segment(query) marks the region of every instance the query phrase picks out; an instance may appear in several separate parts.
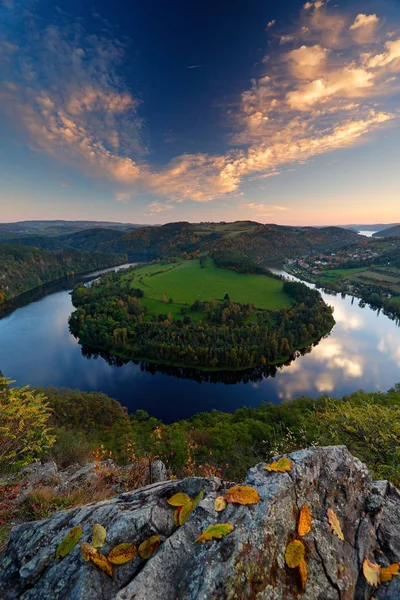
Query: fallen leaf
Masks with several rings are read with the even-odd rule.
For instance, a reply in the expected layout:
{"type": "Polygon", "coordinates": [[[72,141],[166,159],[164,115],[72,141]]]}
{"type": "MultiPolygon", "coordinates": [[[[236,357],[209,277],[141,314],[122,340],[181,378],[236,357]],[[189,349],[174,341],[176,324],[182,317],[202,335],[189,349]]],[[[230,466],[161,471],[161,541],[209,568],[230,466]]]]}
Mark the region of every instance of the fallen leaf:
{"type": "Polygon", "coordinates": [[[137,554],[137,550],[135,546],[129,543],[121,543],[113,548],[108,555],[108,560],[113,564],[124,564],[132,560],[137,554]]]}
{"type": "Polygon", "coordinates": [[[311,524],[312,520],[310,511],[307,505],[305,504],[301,507],[298,524],[298,533],[300,536],[304,536],[311,531],[311,524]]]}
{"type": "Polygon", "coordinates": [[[145,559],[149,559],[153,552],[157,550],[161,543],[159,536],[154,535],[149,538],[141,543],[138,549],[138,552],[141,558],[145,559]]]}
{"type": "Polygon", "coordinates": [[[92,543],[93,547],[97,548],[101,548],[104,544],[106,539],[106,530],[102,525],[98,523],[94,523],[93,527],[92,538],[92,543]]]}
{"type": "Polygon", "coordinates": [[[202,544],[213,539],[220,539],[230,533],[234,528],[231,524],[217,524],[212,526],[211,526],[202,532],[202,534],[194,541],[202,544]]]}
{"type": "Polygon", "coordinates": [[[285,561],[288,567],[293,568],[298,567],[303,560],[304,562],[305,549],[304,544],[298,540],[294,540],[288,544],[285,554],[285,561]]]}
{"type": "Polygon", "coordinates": [[[363,573],[366,579],[371,586],[378,587],[380,582],[380,566],[376,564],[371,562],[368,558],[365,558],[363,565],[363,573]]]}
{"type": "Polygon", "coordinates": [[[185,493],[179,492],[168,499],[168,503],[173,506],[181,507],[190,502],[191,502],[191,500],[189,496],[185,493]]]}
{"type": "Polygon", "coordinates": [[[219,496],[215,499],[214,504],[214,509],[218,512],[222,511],[226,508],[227,504],[227,502],[223,496],[219,496]]]}
{"type": "Polygon", "coordinates": [[[178,528],[180,524],[179,519],[179,514],[182,508],[183,507],[177,507],[174,512],[174,523],[178,528]]]}
{"type": "Polygon", "coordinates": [[[87,563],[91,558],[91,556],[97,553],[97,550],[92,545],[87,542],[82,542],[80,547],[81,549],[81,553],[83,558],[87,563]]]}
{"type": "Polygon", "coordinates": [[[204,498],[204,494],[202,490],[197,494],[197,495],[193,501],[192,500],[193,505],[193,509],[194,511],[203,499],[204,498]]]}
{"type": "Polygon", "coordinates": [[[342,541],[344,541],[344,537],[339,520],[335,512],[330,507],[327,511],[328,520],[334,534],[342,541]]]}
{"type": "Polygon", "coordinates": [[[258,503],[261,499],[257,491],[253,487],[237,485],[230,489],[226,492],[225,497],[226,501],[230,503],[237,503],[245,505],[258,503]]]}
{"type": "Polygon", "coordinates": [[[98,553],[96,553],[90,557],[90,560],[97,566],[105,573],[111,577],[113,577],[113,567],[112,565],[107,558],[107,557],[102,554],[98,553]]]}
{"type": "Polygon", "coordinates": [[[302,588],[303,592],[305,589],[307,578],[307,567],[306,563],[304,559],[303,558],[300,562],[298,567],[301,581],[302,588]]]}
{"type": "Polygon", "coordinates": [[[187,521],[192,513],[194,509],[194,502],[192,501],[182,506],[178,516],[179,520],[179,525],[184,525],[187,521]]]}
{"type": "Polygon", "coordinates": [[[265,469],[268,471],[283,472],[281,473],[290,471],[293,465],[293,461],[285,457],[283,457],[279,459],[279,460],[266,465],[265,469]]]}
{"type": "Polygon", "coordinates": [[[396,563],[389,566],[390,567],[381,568],[380,573],[380,579],[381,583],[383,583],[391,581],[393,577],[394,576],[398,575],[399,569],[399,565],[400,564],[396,563]]]}
{"type": "Polygon", "coordinates": [[[77,526],[72,528],[65,538],[61,542],[57,548],[56,553],[56,558],[62,559],[69,554],[78,542],[82,535],[82,526],[77,526]]]}

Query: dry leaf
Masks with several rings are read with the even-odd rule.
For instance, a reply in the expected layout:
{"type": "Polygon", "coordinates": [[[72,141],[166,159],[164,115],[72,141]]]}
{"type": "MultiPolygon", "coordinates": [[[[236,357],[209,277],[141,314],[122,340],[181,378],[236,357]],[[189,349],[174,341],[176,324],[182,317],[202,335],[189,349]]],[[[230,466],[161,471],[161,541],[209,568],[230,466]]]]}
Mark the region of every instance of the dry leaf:
{"type": "Polygon", "coordinates": [[[179,527],[180,524],[179,519],[179,514],[182,508],[183,507],[177,507],[174,512],[174,522],[175,526],[179,527]]]}
{"type": "Polygon", "coordinates": [[[107,557],[102,554],[98,553],[96,553],[90,557],[90,560],[97,566],[105,573],[111,577],[113,577],[113,567],[112,565],[107,558],[107,557]]]}
{"type": "Polygon", "coordinates": [[[279,460],[266,465],[265,469],[268,471],[283,472],[281,473],[290,471],[293,465],[293,461],[285,457],[284,457],[279,459],[279,460]]]}
{"type": "Polygon", "coordinates": [[[223,496],[219,496],[215,499],[214,504],[214,509],[218,512],[222,511],[226,508],[227,504],[227,502],[223,496]]]}
{"type": "Polygon", "coordinates": [[[380,566],[374,563],[370,562],[368,558],[365,558],[363,565],[363,573],[366,579],[371,586],[378,587],[380,582],[380,566]]]}
{"type": "Polygon", "coordinates": [[[113,548],[108,555],[108,560],[113,564],[124,564],[132,560],[137,554],[137,550],[135,546],[129,543],[121,543],[113,548]]]}
{"type": "Polygon", "coordinates": [[[191,502],[191,500],[189,496],[185,493],[179,492],[168,499],[168,503],[173,506],[181,507],[190,502],[191,502]]]}
{"type": "Polygon", "coordinates": [[[237,503],[245,505],[258,503],[261,499],[258,493],[254,488],[247,486],[237,485],[226,492],[225,497],[226,501],[230,503],[237,503]]]}
{"type": "Polygon", "coordinates": [[[383,583],[391,581],[393,577],[394,576],[398,575],[399,569],[399,565],[400,564],[396,563],[385,568],[381,568],[380,573],[380,579],[381,583],[383,583]]]}
{"type": "Polygon", "coordinates": [[[56,558],[62,559],[69,554],[78,542],[82,535],[82,526],[77,526],[72,528],[67,535],[61,542],[57,548],[56,553],[56,558]]]}
{"type": "Polygon", "coordinates": [[[102,525],[98,523],[94,523],[93,527],[92,538],[92,543],[93,547],[97,548],[101,548],[104,544],[106,539],[106,530],[102,525]]]}
{"type": "Polygon", "coordinates": [[[202,490],[197,494],[197,495],[195,498],[192,502],[193,506],[193,510],[195,510],[204,497],[204,494],[202,490]]]}
{"type": "Polygon", "coordinates": [[[334,534],[342,541],[344,541],[344,537],[339,520],[335,512],[330,507],[327,511],[328,520],[334,534]]]}
{"type": "Polygon", "coordinates": [[[303,560],[304,562],[305,549],[304,544],[298,540],[294,540],[288,544],[285,554],[285,561],[288,567],[293,568],[298,567],[303,560]]]}
{"type": "Polygon", "coordinates": [[[184,525],[187,521],[192,513],[194,509],[194,501],[192,501],[182,506],[178,516],[179,520],[179,525],[184,525]]]}
{"type": "Polygon", "coordinates": [[[149,559],[153,553],[153,552],[157,550],[161,543],[159,536],[154,535],[149,538],[140,544],[139,549],[138,547],[138,552],[141,558],[145,559],[149,559]]]}
{"type": "Polygon", "coordinates": [[[310,511],[307,505],[305,504],[301,507],[298,524],[298,533],[300,536],[304,536],[311,531],[311,524],[312,520],[310,511]]]}
{"type": "Polygon", "coordinates": [[[303,592],[305,589],[307,578],[307,567],[306,563],[304,559],[303,558],[300,562],[298,567],[301,581],[302,588],[303,592]]]}
{"type": "Polygon", "coordinates": [[[220,539],[230,533],[234,528],[231,524],[217,524],[212,526],[211,526],[202,532],[202,534],[194,541],[202,544],[213,539],[220,539]]]}
{"type": "Polygon", "coordinates": [[[83,559],[87,562],[92,558],[90,557],[97,553],[97,550],[92,545],[87,542],[82,542],[80,548],[81,548],[81,552],[83,559]]]}

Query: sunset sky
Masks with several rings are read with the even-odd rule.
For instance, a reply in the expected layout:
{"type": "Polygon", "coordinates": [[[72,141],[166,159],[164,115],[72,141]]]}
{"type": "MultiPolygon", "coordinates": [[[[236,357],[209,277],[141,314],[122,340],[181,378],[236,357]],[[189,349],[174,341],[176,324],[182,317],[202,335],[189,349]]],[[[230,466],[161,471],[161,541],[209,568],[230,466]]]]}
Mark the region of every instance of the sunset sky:
{"type": "Polygon", "coordinates": [[[171,0],[22,0],[0,0],[0,222],[34,219],[82,219],[148,223],[250,219],[255,221],[297,225],[400,222],[400,0],[349,1],[245,0],[171,0]]]}

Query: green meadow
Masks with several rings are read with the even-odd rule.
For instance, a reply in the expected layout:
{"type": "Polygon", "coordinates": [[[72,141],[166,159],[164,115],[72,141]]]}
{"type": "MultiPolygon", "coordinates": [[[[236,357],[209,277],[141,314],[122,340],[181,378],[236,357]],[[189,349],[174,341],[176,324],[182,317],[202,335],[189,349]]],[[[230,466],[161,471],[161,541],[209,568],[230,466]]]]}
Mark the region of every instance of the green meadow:
{"type": "Polygon", "coordinates": [[[214,299],[220,302],[227,292],[231,299],[241,304],[252,303],[259,309],[278,310],[293,303],[293,299],[282,290],[283,282],[277,279],[263,275],[243,274],[217,267],[212,259],[207,258],[203,269],[198,260],[188,260],[177,263],[173,263],[145,265],[136,269],[132,279],[132,272],[126,274],[126,283],[132,287],[140,287],[144,292],[145,296],[142,300],[142,304],[148,307],[151,312],[170,312],[174,316],[178,316],[182,305],[191,305],[196,299],[203,301],[214,299]],[[167,305],[163,300],[163,295],[167,300],[167,305]],[[170,298],[173,302],[168,304],[170,298]]]}

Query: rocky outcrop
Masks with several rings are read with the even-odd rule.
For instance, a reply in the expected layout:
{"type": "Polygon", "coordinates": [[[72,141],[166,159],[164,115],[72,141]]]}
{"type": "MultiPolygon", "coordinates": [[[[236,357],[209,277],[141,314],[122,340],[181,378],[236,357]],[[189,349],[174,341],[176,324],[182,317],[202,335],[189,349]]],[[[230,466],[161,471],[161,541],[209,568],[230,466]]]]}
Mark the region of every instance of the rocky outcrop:
{"type": "Polygon", "coordinates": [[[350,454],[345,447],[326,447],[299,451],[289,455],[294,464],[289,473],[268,473],[261,463],[249,471],[245,483],[256,488],[261,498],[258,504],[247,506],[229,504],[223,512],[214,511],[214,498],[224,492],[224,483],[217,479],[192,478],[156,483],[113,499],[60,512],[48,519],[14,528],[1,565],[0,597],[9,600],[20,598],[31,600],[42,598],[77,600],[231,600],[235,599],[274,600],[304,599],[309,600],[384,600],[400,598],[400,578],[383,584],[375,591],[363,577],[362,566],[365,556],[383,567],[400,561],[400,493],[387,482],[373,482],[367,468],[350,454]],[[82,559],[78,545],[61,561],[55,561],[55,549],[73,526],[82,525],[84,540],[90,540],[93,522],[100,522],[107,530],[107,541],[102,551],[106,554],[117,544],[127,541],[137,545],[152,535],[158,535],[163,543],[147,562],[139,557],[116,568],[113,579],[82,559]],[[313,528],[302,539],[305,546],[308,577],[305,590],[301,589],[298,570],[286,567],[284,556],[287,544],[295,538],[299,511],[305,502],[310,507],[313,528]],[[184,526],[177,528],[167,499],[176,492],[183,491],[193,498],[202,489],[205,497],[184,526]],[[214,540],[203,545],[193,543],[200,532],[216,522],[233,524],[234,530],[221,540],[214,540]],[[340,519],[345,542],[333,534],[327,518],[327,508],[332,508],[340,519]]]}

